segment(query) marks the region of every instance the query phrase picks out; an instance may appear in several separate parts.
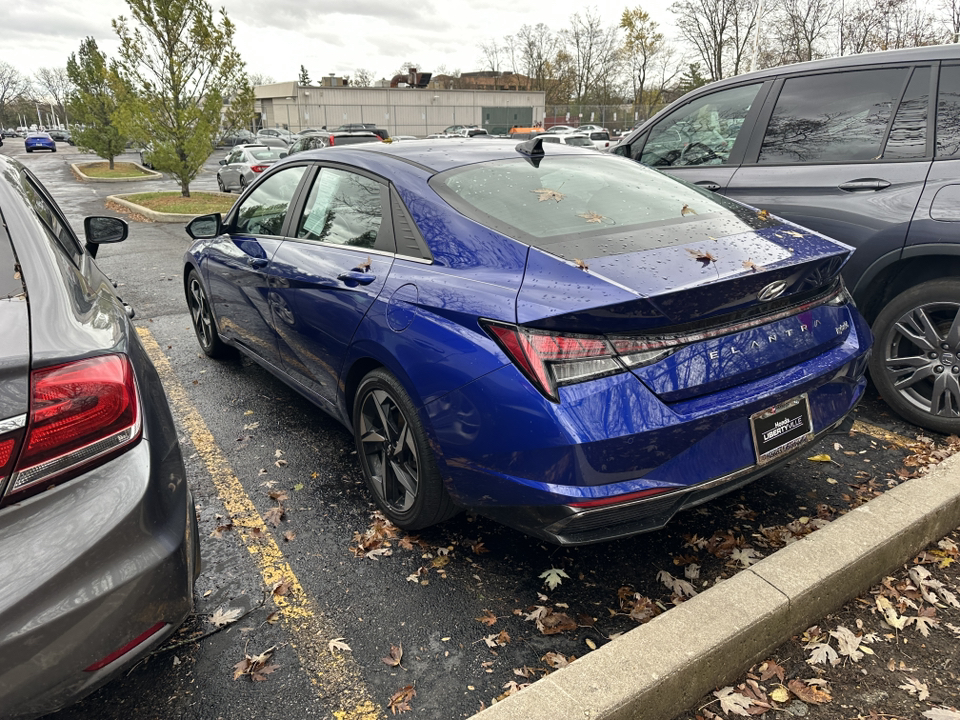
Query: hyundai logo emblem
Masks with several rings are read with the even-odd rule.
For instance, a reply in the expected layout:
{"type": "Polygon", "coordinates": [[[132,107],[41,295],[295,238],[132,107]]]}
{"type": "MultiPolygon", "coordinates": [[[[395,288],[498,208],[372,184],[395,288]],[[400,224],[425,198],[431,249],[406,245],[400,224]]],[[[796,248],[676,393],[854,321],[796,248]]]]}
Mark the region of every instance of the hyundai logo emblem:
{"type": "Polygon", "coordinates": [[[758,299],[762,301],[770,301],[782,295],[787,287],[786,281],[780,280],[781,281],[776,281],[764,287],[758,294],[758,299]]]}

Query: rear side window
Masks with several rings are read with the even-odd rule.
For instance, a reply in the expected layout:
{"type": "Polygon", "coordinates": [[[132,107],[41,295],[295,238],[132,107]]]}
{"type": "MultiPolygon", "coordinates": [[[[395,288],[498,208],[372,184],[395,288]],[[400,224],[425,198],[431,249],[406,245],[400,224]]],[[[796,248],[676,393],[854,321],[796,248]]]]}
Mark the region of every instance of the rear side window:
{"type": "Polygon", "coordinates": [[[918,67],[914,71],[897,111],[884,151],[884,159],[922,158],[926,155],[927,123],[930,92],[930,67],[918,67]]]}
{"type": "Polygon", "coordinates": [[[721,91],[701,97],[680,108],[654,126],[639,158],[641,163],[655,167],[726,164],[747,115],[762,84],[754,84],[721,91]]]}
{"type": "Polygon", "coordinates": [[[894,103],[899,97],[907,77],[908,67],[857,71],[790,78],[784,83],[765,134],[759,158],[759,163],[835,162],[865,161],[878,159],[894,103]]]}
{"type": "Polygon", "coordinates": [[[940,74],[937,115],[936,157],[960,157],[960,66],[942,66],[940,74]]]}
{"type": "Polygon", "coordinates": [[[298,227],[297,237],[321,242],[373,249],[376,243],[383,217],[382,196],[382,186],[374,180],[354,173],[330,168],[323,168],[314,182],[305,205],[298,227]]]}
{"type": "Polygon", "coordinates": [[[301,178],[305,171],[305,166],[294,166],[280,171],[263,180],[243,202],[237,212],[234,232],[261,235],[280,236],[291,203],[301,178]]]}

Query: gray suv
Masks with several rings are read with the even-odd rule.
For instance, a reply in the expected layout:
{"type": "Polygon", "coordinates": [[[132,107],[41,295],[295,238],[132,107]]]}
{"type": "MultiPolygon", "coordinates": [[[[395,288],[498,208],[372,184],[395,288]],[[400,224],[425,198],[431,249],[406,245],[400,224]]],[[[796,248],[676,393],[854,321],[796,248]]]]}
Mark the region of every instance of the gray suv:
{"type": "Polygon", "coordinates": [[[774,68],[723,80],[690,92],[626,136],[613,152],[662,170],[709,191],[718,192],[850,244],[856,251],[844,269],[844,279],[877,338],[869,370],[878,391],[894,410],[910,422],[944,433],[960,433],[960,45],[947,45],[844,57],[774,68]]]}

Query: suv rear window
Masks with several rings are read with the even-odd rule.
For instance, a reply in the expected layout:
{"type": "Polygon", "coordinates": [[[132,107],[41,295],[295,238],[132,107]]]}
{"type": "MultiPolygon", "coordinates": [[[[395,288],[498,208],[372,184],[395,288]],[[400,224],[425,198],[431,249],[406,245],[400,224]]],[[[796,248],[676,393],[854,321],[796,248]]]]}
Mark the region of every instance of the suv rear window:
{"type": "Polygon", "coordinates": [[[610,155],[546,156],[535,166],[524,158],[475,164],[434,175],[429,182],[438,193],[461,213],[508,236],[538,247],[545,247],[575,236],[622,235],[621,252],[659,247],[675,243],[677,236],[687,237],[686,233],[657,233],[655,228],[699,222],[697,231],[713,237],[721,237],[779,223],[760,219],[756,212],[707,191],[698,189],[643,166],[610,155]]]}
{"type": "Polygon", "coordinates": [[[936,144],[936,157],[960,157],[960,66],[942,66],[940,73],[937,115],[936,144]]]}
{"type": "Polygon", "coordinates": [[[836,162],[868,161],[878,158],[893,106],[903,89],[909,68],[887,68],[789,78],[785,81],[767,128],[759,158],[759,163],[836,162]]]}

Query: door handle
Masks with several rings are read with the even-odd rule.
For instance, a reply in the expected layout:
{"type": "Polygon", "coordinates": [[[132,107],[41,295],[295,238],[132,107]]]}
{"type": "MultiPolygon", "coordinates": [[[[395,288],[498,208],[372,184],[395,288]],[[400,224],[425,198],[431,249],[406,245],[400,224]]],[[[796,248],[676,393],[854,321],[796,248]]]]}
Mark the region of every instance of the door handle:
{"type": "Polygon", "coordinates": [[[338,279],[349,285],[354,284],[367,285],[373,282],[376,278],[376,276],[372,274],[354,271],[348,271],[338,275],[338,279]]]}
{"type": "Polygon", "coordinates": [[[882,179],[872,178],[864,178],[855,180],[838,185],[839,189],[850,192],[865,191],[876,191],[884,189],[890,186],[890,182],[882,179]]]}
{"type": "Polygon", "coordinates": [[[259,269],[264,267],[268,264],[269,260],[264,258],[257,258],[249,257],[247,261],[248,266],[255,269],[259,269]]]}
{"type": "Polygon", "coordinates": [[[722,188],[720,185],[714,182],[704,180],[706,181],[700,181],[695,183],[696,185],[704,188],[714,192],[718,191],[722,188]]]}

